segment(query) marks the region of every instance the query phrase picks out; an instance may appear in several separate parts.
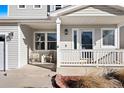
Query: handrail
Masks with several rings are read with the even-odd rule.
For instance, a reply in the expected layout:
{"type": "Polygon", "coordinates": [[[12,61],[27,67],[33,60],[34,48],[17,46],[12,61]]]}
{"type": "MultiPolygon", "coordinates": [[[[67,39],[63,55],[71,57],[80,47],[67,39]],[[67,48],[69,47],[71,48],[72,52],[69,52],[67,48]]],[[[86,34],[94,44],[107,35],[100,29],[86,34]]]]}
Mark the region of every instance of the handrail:
{"type": "Polygon", "coordinates": [[[61,65],[65,65],[69,66],[71,65],[76,66],[76,65],[80,66],[84,65],[97,66],[117,66],[115,65],[120,66],[124,66],[124,51],[123,49],[119,50],[109,49],[80,49],[76,50],[72,49],[62,49],[60,50],[61,54],[61,61],[60,59],[61,65]]]}

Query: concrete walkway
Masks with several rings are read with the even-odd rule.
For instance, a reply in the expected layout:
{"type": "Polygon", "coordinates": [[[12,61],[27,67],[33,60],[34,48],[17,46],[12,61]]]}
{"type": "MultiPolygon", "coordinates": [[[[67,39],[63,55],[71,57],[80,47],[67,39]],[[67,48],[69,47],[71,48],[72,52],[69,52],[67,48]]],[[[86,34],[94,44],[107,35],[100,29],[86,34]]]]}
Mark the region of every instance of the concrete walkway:
{"type": "Polygon", "coordinates": [[[7,76],[2,75],[4,74],[4,72],[0,72],[0,88],[51,88],[52,86],[51,82],[51,78],[54,74],[55,76],[55,72],[51,71],[50,69],[46,69],[41,67],[31,65],[28,65],[24,66],[24,67],[20,69],[12,70],[7,71],[7,76]]]}

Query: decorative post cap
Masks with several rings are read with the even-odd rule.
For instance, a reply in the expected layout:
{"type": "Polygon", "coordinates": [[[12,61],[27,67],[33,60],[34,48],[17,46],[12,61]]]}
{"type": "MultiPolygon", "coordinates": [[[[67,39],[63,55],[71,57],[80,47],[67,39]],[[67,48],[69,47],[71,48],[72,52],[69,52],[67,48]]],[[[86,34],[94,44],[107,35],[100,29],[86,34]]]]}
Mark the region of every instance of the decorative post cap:
{"type": "Polygon", "coordinates": [[[61,22],[60,18],[57,18],[56,21],[57,24],[61,24],[61,22]]]}

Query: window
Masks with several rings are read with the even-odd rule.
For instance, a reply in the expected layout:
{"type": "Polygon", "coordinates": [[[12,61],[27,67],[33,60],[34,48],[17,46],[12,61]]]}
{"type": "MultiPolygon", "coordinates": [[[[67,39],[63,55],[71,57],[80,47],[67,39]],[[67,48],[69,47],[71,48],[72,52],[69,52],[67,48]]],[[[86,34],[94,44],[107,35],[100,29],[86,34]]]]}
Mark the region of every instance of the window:
{"type": "Polygon", "coordinates": [[[102,33],[103,41],[102,39],[103,45],[104,46],[115,46],[115,30],[104,29],[102,33]]]}
{"type": "Polygon", "coordinates": [[[56,5],[55,8],[55,10],[61,9],[61,5],[56,5]]]}
{"type": "Polygon", "coordinates": [[[78,49],[78,30],[80,30],[75,28],[73,29],[72,30],[72,49],[78,49]]]}
{"type": "Polygon", "coordinates": [[[56,43],[57,45],[56,41],[57,43],[56,38],[56,33],[35,33],[35,50],[56,50],[56,43]]]}
{"type": "Polygon", "coordinates": [[[49,14],[50,10],[50,5],[47,5],[47,11],[49,14]]]}
{"type": "Polygon", "coordinates": [[[0,35],[0,41],[5,41],[5,36],[4,35],[0,35]]]}
{"type": "Polygon", "coordinates": [[[44,50],[45,48],[45,34],[43,33],[35,33],[35,49],[38,50],[44,50]]]}
{"type": "Polygon", "coordinates": [[[37,9],[41,9],[43,7],[40,5],[34,5],[34,8],[37,9]]]}
{"type": "Polygon", "coordinates": [[[77,49],[77,31],[74,31],[73,34],[74,41],[73,39],[74,45],[74,49],[77,49]]]}
{"type": "Polygon", "coordinates": [[[91,31],[87,32],[82,32],[81,35],[81,39],[82,49],[92,49],[93,44],[91,43],[93,42],[92,31],[90,32],[91,31]]]}
{"type": "Polygon", "coordinates": [[[27,7],[24,5],[19,5],[18,7],[19,9],[23,9],[27,7]]]}
{"type": "Polygon", "coordinates": [[[47,49],[50,50],[56,50],[56,33],[48,33],[47,36],[47,49]]]}
{"type": "Polygon", "coordinates": [[[0,5],[0,16],[7,16],[8,12],[8,5],[0,5]]]}

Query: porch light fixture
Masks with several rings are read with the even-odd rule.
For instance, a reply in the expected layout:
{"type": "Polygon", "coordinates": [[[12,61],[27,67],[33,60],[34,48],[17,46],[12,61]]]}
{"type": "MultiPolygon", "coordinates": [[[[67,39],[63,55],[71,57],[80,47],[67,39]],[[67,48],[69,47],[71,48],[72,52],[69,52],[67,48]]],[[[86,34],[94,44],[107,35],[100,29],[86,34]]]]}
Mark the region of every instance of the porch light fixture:
{"type": "Polygon", "coordinates": [[[14,32],[10,32],[9,34],[8,32],[8,36],[6,38],[7,41],[10,41],[12,38],[13,40],[14,32]]]}
{"type": "Polygon", "coordinates": [[[65,29],[64,31],[65,35],[68,35],[68,29],[65,29]]]}

